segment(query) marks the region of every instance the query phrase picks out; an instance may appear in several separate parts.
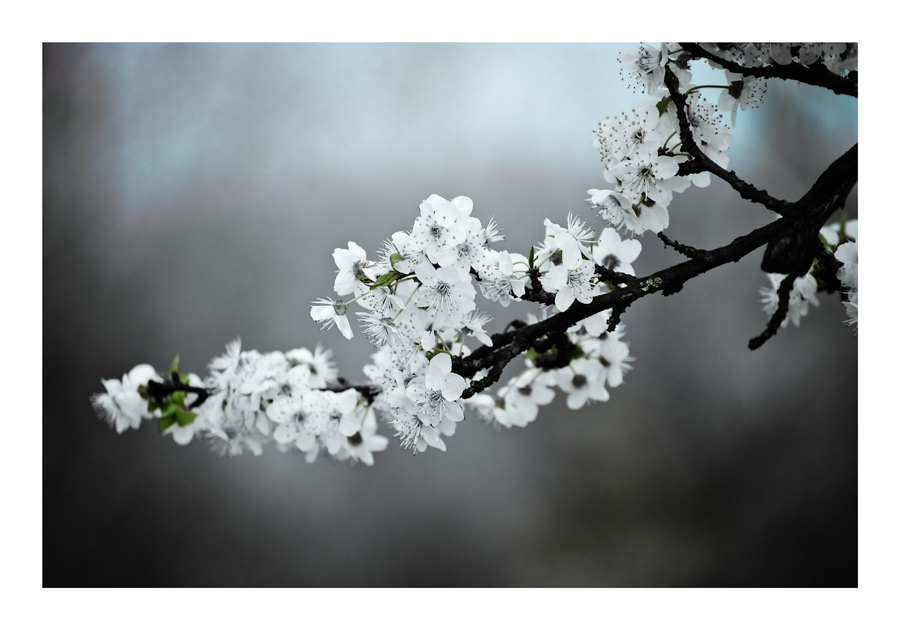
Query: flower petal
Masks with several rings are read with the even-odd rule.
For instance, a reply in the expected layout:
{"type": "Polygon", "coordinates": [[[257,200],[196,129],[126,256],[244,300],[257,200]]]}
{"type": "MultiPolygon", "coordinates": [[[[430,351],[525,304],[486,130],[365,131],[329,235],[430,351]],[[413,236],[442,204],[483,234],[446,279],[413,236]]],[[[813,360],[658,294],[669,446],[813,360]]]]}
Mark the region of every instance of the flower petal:
{"type": "Polygon", "coordinates": [[[454,401],[459,399],[465,388],[465,379],[459,375],[454,373],[450,373],[445,377],[440,389],[445,399],[449,401],[454,401]]]}

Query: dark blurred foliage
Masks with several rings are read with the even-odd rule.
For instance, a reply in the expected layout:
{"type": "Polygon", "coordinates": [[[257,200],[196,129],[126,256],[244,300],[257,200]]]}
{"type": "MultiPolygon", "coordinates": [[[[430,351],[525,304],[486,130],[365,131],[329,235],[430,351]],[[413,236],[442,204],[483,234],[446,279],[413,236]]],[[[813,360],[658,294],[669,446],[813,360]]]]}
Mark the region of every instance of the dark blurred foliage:
{"type": "MultiPolygon", "coordinates": [[[[129,129],[149,112],[140,107],[125,118],[113,104],[124,87],[102,71],[103,46],[47,45],[44,50],[43,355],[43,573],[45,586],[856,586],[857,576],[857,347],[838,297],[824,295],[799,328],[787,327],[755,353],[746,344],[766,326],[757,290],[768,282],[758,268],[762,252],[697,278],[676,296],[641,299],[624,314],[635,367],[607,403],[572,412],[558,399],[528,428],[497,432],[468,418],[443,453],[431,450],[415,458],[392,444],[371,469],[321,461],[313,465],[272,449],[261,457],[219,458],[198,442],[181,449],[149,426],[119,436],[94,416],[88,397],[139,362],[164,368],[178,352],[184,368],[204,375],[206,362],[239,334],[246,347],[265,351],[323,344],[334,349],[344,376],[357,381],[370,350],[362,337],[346,343],[335,331],[320,334],[307,315],[311,299],[330,293],[333,249],[355,239],[372,254],[389,233],[412,225],[417,203],[431,193],[470,195],[482,220],[494,214],[509,236],[508,248],[521,251],[540,238],[545,215],[560,223],[569,207],[589,216],[583,190],[603,185],[600,162],[587,160],[582,171],[526,158],[509,163],[500,156],[488,171],[465,167],[469,156],[452,154],[460,169],[434,172],[425,181],[399,173],[375,192],[354,185],[351,172],[313,181],[298,174],[294,195],[271,194],[250,184],[272,165],[256,160],[267,143],[287,142],[278,133],[251,141],[258,109],[247,111],[247,127],[214,151],[177,196],[161,189],[159,212],[120,212],[116,160],[128,148],[129,129]]],[[[855,141],[857,116],[818,91],[771,83],[765,106],[738,119],[733,167],[747,179],[789,200],[798,199],[824,168],[855,141]]],[[[669,236],[701,247],[716,246],[773,218],[717,183],[675,197],[669,236]]],[[[393,107],[432,72],[428,64],[486,49],[423,46],[408,51],[419,65],[383,68],[388,95],[366,94],[393,107]]],[[[189,81],[196,48],[164,49],[159,67],[134,68],[162,91],[172,82],[189,81]]],[[[266,47],[222,80],[252,106],[252,94],[275,100],[271,79],[245,70],[266,60],[266,47]]],[[[680,258],[647,235],[638,274],[676,263],[680,258]]],[[[215,122],[217,114],[182,106],[168,115],[215,122]]],[[[160,173],[138,171],[149,190],[167,185],[160,173]]],[[[608,48],[595,59],[598,66],[614,63],[608,48]]],[[[536,94],[548,77],[530,76],[536,94]]],[[[441,155],[440,137],[429,150],[441,155]]],[[[855,191],[847,211],[856,214],[855,191]]]]}

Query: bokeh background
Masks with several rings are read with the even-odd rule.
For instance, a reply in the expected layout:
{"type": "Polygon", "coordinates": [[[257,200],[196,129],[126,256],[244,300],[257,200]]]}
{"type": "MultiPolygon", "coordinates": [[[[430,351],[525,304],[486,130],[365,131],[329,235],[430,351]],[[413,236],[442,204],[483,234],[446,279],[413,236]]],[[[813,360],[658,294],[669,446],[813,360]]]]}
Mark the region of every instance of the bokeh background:
{"type": "MultiPolygon", "coordinates": [[[[586,189],[605,186],[591,131],[603,117],[626,111],[641,101],[620,78],[616,56],[630,44],[456,45],[55,45],[44,45],[43,336],[43,581],[48,586],[857,586],[857,347],[838,297],[824,295],[799,328],[786,328],[755,353],[746,344],[766,326],[759,299],[761,251],[692,281],[677,296],[642,299],[624,314],[635,367],[608,402],[570,413],[558,399],[527,428],[498,432],[472,419],[465,420],[443,454],[432,449],[414,458],[392,443],[371,468],[320,461],[313,465],[271,449],[261,457],[219,458],[199,442],[180,448],[149,426],[119,436],[93,414],[88,397],[139,362],[165,369],[177,352],[183,369],[205,374],[207,362],[235,337],[261,352],[322,344],[333,349],[343,375],[356,382],[371,350],[362,336],[348,342],[334,330],[320,333],[308,316],[311,299],[331,294],[333,249],[354,240],[372,254],[392,231],[411,228],[419,202],[430,194],[470,196],[482,221],[494,215],[508,237],[506,248],[523,252],[542,237],[545,216],[561,223],[570,208],[590,218],[586,189]]],[[[804,86],[771,81],[764,107],[739,113],[731,164],[746,179],[789,201],[799,198],[828,164],[857,140],[856,101],[804,86]]],[[[670,237],[711,248],[774,218],[717,182],[674,198],[670,237]]],[[[636,268],[640,276],[681,260],[649,235],[636,268]]],[[[495,311],[492,333],[523,311],[495,311]]],[[[721,72],[706,71],[696,82],[720,83],[721,72]]],[[[856,217],[856,191],[846,210],[856,217]]]]}

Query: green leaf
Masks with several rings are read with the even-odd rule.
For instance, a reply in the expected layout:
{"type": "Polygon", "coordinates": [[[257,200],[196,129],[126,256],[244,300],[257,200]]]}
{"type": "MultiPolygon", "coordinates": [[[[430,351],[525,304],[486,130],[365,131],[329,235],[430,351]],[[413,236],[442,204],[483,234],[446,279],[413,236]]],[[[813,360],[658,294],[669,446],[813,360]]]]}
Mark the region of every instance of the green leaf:
{"type": "Polygon", "coordinates": [[[181,428],[190,424],[194,421],[198,414],[180,408],[175,411],[175,420],[181,428]]]}
{"type": "Polygon", "coordinates": [[[159,431],[162,432],[164,431],[175,423],[175,419],[173,416],[171,416],[160,418],[159,423],[159,431]]]}
{"type": "Polygon", "coordinates": [[[403,275],[395,270],[393,270],[380,276],[372,286],[372,289],[387,285],[394,281],[403,275]]]}
{"type": "Polygon", "coordinates": [[[390,256],[390,264],[393,269],[394,265],[398,262],[404,260],[404,258],[401,254],[397,253],[395,253],[390,256]]]}
{"type": "Polygon", "coordinates": [[[671,78],[674,85],[675,90],[678,90],[679,86],[679,81],[677,77],[671,70],[667,65],[665,72],[666,78],[671,78]]]}
{"type": "Polygon", "coordinates": [[[668,106],[671,101],[671,96],[663,99],[656,104],[656,108],[658,109],[660,117],[664,114],[668,108],[668,106]]]}
{"type": "Polygon", "coordinates": [[[169,369],[169,372],[177,372],[179,368],[179,355],[176,355],[173,360],[169,369]]]}
{"type": "Polygon", "coordinates": [[[166,407],[162,410],[161,418],[168,418],[174,415],[179,408],[179,406],[173,403],[168,403],[166,407]]]}
{"type": "Polygon", "coordinates": [[[155,399],[151,398],[149,399],[148,400],[148,404],[147,409],[148,413],[151,413],[158,409],[159,407],[155,399]]]}
{"type": "Polygon", "coordinates": [[[572,359],[576,359],[581,358],[585,356],[585,352],[583,350],[580,345],[575,345],[574,349],[572,351],[572,359]]]}
{"type": "Polygon", "coordinates": [[[541,354],[533,348],[530,348],[526,351],[525,356],[528,360],[529,359],[533,360],[542,355],[541,354]]]}
{"type": "Polygon", "coordinates": [[[181,406],[183,406],[186,392],[182,391],[176,391],[171,395],[171,399],[174,404],[181,406]]]}
{"type": "Polygon", "coordinates": [[[189,384],[190,378],[188,374],[179,374],[179,380],[184,384],[189,384]]]}
{"type": "Polygon", "coordinates": [[[528,265],[530,269],[534,266],[535,258],[534,247],[532,246],[530,250],[528,261],[528,265]]]}

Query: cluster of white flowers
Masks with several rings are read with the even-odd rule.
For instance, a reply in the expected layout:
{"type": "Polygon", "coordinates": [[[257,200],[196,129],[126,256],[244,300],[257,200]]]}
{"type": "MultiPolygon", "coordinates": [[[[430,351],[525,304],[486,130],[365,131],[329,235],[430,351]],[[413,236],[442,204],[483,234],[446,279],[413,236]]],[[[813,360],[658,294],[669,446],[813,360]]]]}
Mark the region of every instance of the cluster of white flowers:
{"type": "MultiPolygon", "coordinates": [[[[856,43],[748,43],[714,44],[701,44],[704,49],[722,59],[740,64],[745,67],[781,66],[793,63],[799,63],[805,66],[821,63],[830,71],[839,76],[843,76],[858,67],[858,47],[856,43]]],[[[718,106],[721,111],[731,110],[732,127],[734,126],[738,105],[742,110],[750,107],[757,107],[761,102],[766,89],[766,83],[754,77],[730,72],[726,72],[728,87],[721,94],[718,106]]],[[[718,68],[718,64],[710,62],[711,67],[718,68]]]]}
{"type": "MultiPolygon", "coordinates": [[[[678,150],[682,142],[675,105],[670,97],[645,102],[632,110],[631,114],[608,118],[600,123],[593,143],[606,163],[603,177],[614,189],[588,189],[589,202],[611,226],[640,234],[645,231],[660,232],[669,226],[668,208],[674,193],[686,190],[692,184],[702,188],[710,184],[709,172],[678,176],[679,166],[691,157],[678,150]]],[[[647,45],[620,55],[624,70],[634,75],[650,96],[661,96],[665,71],[670,70],[679,82],[679,89],[686,97],[686,116],[694,140],[703,153],[719,166],[726,168],[730,160],[724,152],[732,143],[732,131],[721,123],[721,113],[700,94],[701,87],[692,85],[689,67],[684,54],[672,45],[663,44],[660,49],[647,45]]],[[[718,110],[732,111],[734,102],[720,99],[718,110]]]]}
{"type": "Polygon", "coordinates": [[[100,379],[107,392],[93,395],[91,399],[94,409],[101,418],[105,420],[120,434],[129,428],[134,429],[139,428],[142,420],[147,413],[147,403],[139,392],[139,388],[146,385],[151,379],[159,379],[155,369],[148,364],[141,364],[136,366],[127,374],[123,375],[122,379],[100,379]]]}
{"type": "MultiPolygon", "coordinates": [[[[844,221],[824,226],[820,232],[820,239],[834,254],[835,258],[844,265],[837,271],[837,277],[847,290],[848,300],[844,302],[848,317],[847,324],[856,327],[858,322],[858,300],[857,251],[858,220],[844,221]]],[[[785,327],[792,321],[796,327],[800,325],[800,319],[808,314],[810,305],[819,306],[816,294],[819,289],[819,284],[811,269],[807,274],[796,279],[790,293],[787,314],[780,327],[785,327]]],[[[787,277],[783,274],[767,273],[771,286],[760,288],[761,299],[765,313],[770,317],[777,309],[779,302],[777,292],[782,282],[787,277]]]]}
{"type": "MultiPolygon", "coordinates": [[[[842,77],[858,67],[858,43],[790,43],[780,42],[778,43],[731,43],[727,44],[705,43],[700,46],[722,59],[738,63],[745,67],[760,67],[768,65],[785,65],[798,62],[806,67],[820,62],[830,71],[842,77]]],[[[717,67],[715,63],[710,65],[717,67]]]]}
{"type": "MultiPolygon", "coordinates": [[[[781,324],[782,328],[787,326],[789,321],[796,326],[800,326],[800,319],[808,314],[810,304],[818,306],[820,301],[816,298],[817,282],[811,271],[804,276],[796,278],[789,296],[788,312],[781,324]]],[[[761,288],[760,292],[764,311],[770,318],[776,311],[779,304],[778,290],[787,274],[773,273],[768,274],[771,286],[761,288]]]]}
{"type": "Polygon", "coordinates": [[[532,292],[543,296],[541,319],[615,289],[617,285],[603,278],[629,279],[642,244],[623,238],[607,226],[599,236],[571,211],[564,227],[546,219],[543,242],[532,248],[529,256],[491,248],[503,238],[493,220],[486,226],[472,214],[472,200],[461,196],[449,201],[433,194],[421,204],[411,231],[396,232],[386,241],[376,260],[368,260],[365,250],[352,241],[332,253],[338,271],[333,286],[340,299],[316,299],[310,316],[326,328],[336,327],[348,340],[354,336],[350,316],[353,309],[376,352],[364,370],[371,383],[354,388],[340,384],[329,351],[300,349],[287,352],[242,351],[238,339],[209,364],[210,377],[177,374],[177,365],[162,377],[151,366],[138,366],[121,381],[104,381],[109,393],[95,396],[95,406],[120,430],[139,427],[142,419],[158,419],[162,430],[180,444],[188,444],[196,434],[204,435],[221,454],[261,453],[263,445],[273,441],[280,450],[298,449],[312,462],[323,452],[335,459],[373,463],[372,453],[384,449],[388,439],[377,434],[377,416],[389,421],[402,447],[419,453],[431,446],[446,451],[443,438],[454,434],[468,407],[485,421],[508,427],[523,426],[537,418],[538,406],[551,402],[555,386],[567,395],[567,405],[574,410],[588,402],[609,400],[608,389],[620,385],[630,357],[621,325],[607,332],[608,311],[593,315],[566,332],[566,349],[529,350],[524,371],[494,395],[483,393],[463,399],[464,390],[487,374],[486,368],[469,379],[453,372],[453,359],[470,356],[473,344],[493,347],[485,327],[491,318],[476,309],[476,298],[507,306],[532,292]],[[198,401],[198,391],[207,391],[207,398],[198,401]]]}
{"type": "MultiPolygon", "coordinates": [[[[727,71],[723,86],[691,85],[690,55],[676,45],[662,44],[659,49],[645,44],[620,56],[624,72],[654,99],[635,107],[630,114],[601,121],[594,144],[605,162],[604,177],[612,188],[588,190],[590,204],[609,225],[598,234],[571,211],[564,226],[545,219],[543,240],[526,255],[493,247],[504,239],[493,219],[485,225],[473,215],[473,200],[462,195],[449,200],[434,194],[423,201],[410,231],[395,231],[372,261],[355,241],[334,250],[336,296],[314,300],[309,315],[325,329],[337,328],[347,340],[353,337],[352,311],[376,351],[363,370],[370,383],[353,387],[339,379],[329,351],[300,349],[284,352],[242,351],[238,339],[210,363],[208,378],[177,373],[177,362],[161,376],[150,365],[139,365],[120,380],[102,381],[107,391],[91,398],[97,412],[120,432],[151,418],[180,445],[201,434],[222,454],[259,453],[271,441],[282,451],[300,451],[310,463],[322,453],[333,459],[373,464],[373,453],[386,449],[387,438],[377,434],[378,418],[390,424],[401,446],[413,452],[446,448],[443,438],[453,435],[468,410],[489,424],[508,428],[527,426],[560,390],[570,410],[609,399],[609,389],[620,386],[631,359],[621,323],[611,328],[609,310],[590,315],[567,329],[540,338],[525,353],[525,368],[492,394],[488,388],[499,379],[486,365],[503,369],[510,357],[473,365],[454,373],[481,344],[480,357],[489,356],[494,343],[485,328],[492,318],[476,308],[478,298],[506,306],[526,299],[540,304],[539,313],[527,316],[531,325],[632,283],[642,244],[617,233],[661,232],[669,226],[669,207],[674,193],[710,184],[709,172],[679,168],[696,157],[684,152],[676,103],[668,93],[660,94],[669,72],[684,97],[684,116],[694,144],[713,163],[727,169],[733,132],[720,121],[727,111],[734,125],[737,110],[760,104],[766,83],[727,71]],[[716,106],[704,99],[699,90],[714,87],[723,90],[716,106]]],[[[704,47],[725,60],[756,66],[772,63],[821,63],[839,75],[856,66],[856,45],[721,44],[704,47]]],[[[856,222],[824,227],[821,236],[842,263],[838,276],[847,290],[849,323],[857,323],[856,222]]],[[[794,283],[785,324],[798,321],[816,301],[817,281],[811,272],[794,283]]],[[[771,315],[778,307],[777,290],[784,276],[770,274],[771,288],[762,290],[764,307],[771,315]]]]}
{"type": "Polygon", "coordinates": [[[368,260],[365,251],[354,242],[332,254],[338,269],[333,289],[340,296],[348,296],[348,300],[318,299],[311,309],[311,318],[327,326],[334,323],[348,340],[353,334],[348,314],[353,303],[362,307],[358,317],[371,343],[378,349],[364,371],[381,392],[372,406],[390,421],[402,446],[417,453],[431,446],[445,451],[444,437],[453,435],[464,416],[464,406],[475,406],[481,417],[508,426],[522,426],[536,418],[538,404],[546,404],[554,397],[546,387],[559,386],[582,405],[587,400],[607,400],[606,383],[617,387],[628,352],[619,332],[608,335],[599,323],[580,335],[581,326],[570,331],[572,341],[578,349],[578,358],[563,369],[543,371],[529,364],[525,377],[534,384],[526,404],[516,388],[502,388],[496,401],[488,394],[462,399],[463,391],[485,374],[466,379],[452,371],[453,357],[466,358],[471,352],[471,342],[493,346],[484,328],[491,318],[475,309],[478,296],[505,306],[522,299],[528,289],[541,290],[554,296],[553,311],[567,311],[575,301],[585,304],[612,288],[599,277],[596,266],[631,276],[641,243],[622,239],[616,231],[607,227],[598,238],[582,220],[570,212],[565,228],[545,219],[545,241],[532,249],[530,256],[490,247],[502,239],[493,220],[486,227],[472,214],[473,202],[464,196],[449,201],[435,194],[419,204],[420,213],[409,232],[396,232],[385,242],[377,260],[368,260]],[[532,286],[532,277],[539,278],[540,286],[532,286]],[[581,379],[590,377],[586,388],[581,379]]]}
{"type": "Polygon", "coordinates": [[[858,227],[857,220],[852,220],[843,225],[837,224],[831,226],[822,231],[823,237],[834,252],[835,258],[842,263],[842,267],[837,271],[837,276],[846,290],[847,300],[843,302],[845,306],[848,319],[844,321],[848,326],[852,326],[856,335],[858,327],[858,227]]]}
{"type": "Polygon", "coordinates": [[[187,445],[197,434],[207,439],[214,450],[222,454],[237,455],[247,449],[259,456],[265,443],[273,442],[282,452],[296,449],[304,453],[307,461],[314,462],[321,451],[338,460],[361,461],[369,466],[374,463],[372,453],[386,449],[388,438],[376,434],[377,422],[364,396],[354,388],[342,388],[338,382],[338,372],[331,359],[331,352],[318,347],[313,351],[303,348],[282,352],[260,353],[254,350],[242,351],[239,339],[228,345],[225,353],[209,362],[210,376],[203,380],[195,374],[170,375],[168,388],[162,401],[154,398],[151,381],[164,388],[166,380],[149,365],[138,365],[120,380],[102,381],[108,392],[93,396],[94,406],[102,416],[121,433],[128,428],[138,429],[142,421],[159,421],[160,429],[181,445],[187,445]],[[200,394],[175,390],[183,384],[209,393],[201,404],[194,406],[200,394]]]}

